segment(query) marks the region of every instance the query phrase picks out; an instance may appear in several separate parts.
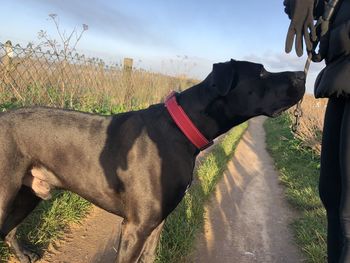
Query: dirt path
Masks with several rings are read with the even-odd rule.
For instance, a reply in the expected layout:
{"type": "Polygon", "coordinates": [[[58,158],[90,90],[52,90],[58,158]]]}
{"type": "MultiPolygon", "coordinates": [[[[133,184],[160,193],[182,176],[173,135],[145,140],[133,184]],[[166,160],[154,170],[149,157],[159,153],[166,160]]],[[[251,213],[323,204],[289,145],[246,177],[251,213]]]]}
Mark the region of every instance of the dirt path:
{"type": "MultiPolygon", "coordinates": [[[[207,208],[207,218],[205,224],[205,234],[200,235],[196,252],[193,261],[202,263],[249,262],[273,262],[294,263],[302,261],[298,249],[293,245],[291,233],[287,227],[293,216],[292,210],[286,203],[283,197],[282,188],[278,183],[277,175],[271,159],[265,149],[265,133],[262,126],[264,118],[258,118],[251,121],[248,130],[239,144],[234,158],[229,164],[228,169],[218,186],[216,192],[207,208]]],[[[119,236],[121,219],[98,208],[94,208],[82,225],[74,227],[69,231],[64,239],[50,246],[39,263],[93,263],[99,262],[104,263],[114,262],[116,255],[115,247],[119,236]]]]}
{"type": "Polygon", "coordinates": [[[94,207],[91,213],[82,223],[82,225],[73,226],[71,230],[66,234],[64,239],[51,245],[43,257],[38,263],[110,263],[114,262],[116,257],[116,245],[119,237],[120,231],[121,218],[107,212],[96,207],[94,207]]]}
{"type": "Polygon", "coordinates": [[[293,237],[288,226],[294,216],[293,209],[286,203],[283,193],[283,187],[279,184],[278,175],[274,168],[273,161],[265,149],[265,132],[263,128],[264,117],[259,117],[250,121],[249,127],[238,146],[234,157],[228,165],[228,169],[219,183],[216,191],[206,209],[206,217],[204,231],[198,239],[197,249],[194,256],[194,262],[207,263],[211,262],[224,263],[276,262],[290,263],[303,262],[301,253],[293,243],[293,237]]]}

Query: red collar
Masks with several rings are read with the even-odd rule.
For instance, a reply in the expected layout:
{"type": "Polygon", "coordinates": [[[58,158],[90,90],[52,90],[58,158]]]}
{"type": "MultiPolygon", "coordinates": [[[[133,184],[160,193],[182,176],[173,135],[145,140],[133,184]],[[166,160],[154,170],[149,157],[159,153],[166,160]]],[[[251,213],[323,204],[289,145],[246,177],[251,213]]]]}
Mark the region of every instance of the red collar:
{"type": "Polygon", "coordinates": [[[187,138],[200,150],[204,150],[213,144],[213,141],[208,141],[203,135],[196,127],[186,114],[181,106],[177,103],[176,96],[176,92],[173,91],[170,95],[166,98],[165,105],[169,113],[174,121],[187,138]]]}

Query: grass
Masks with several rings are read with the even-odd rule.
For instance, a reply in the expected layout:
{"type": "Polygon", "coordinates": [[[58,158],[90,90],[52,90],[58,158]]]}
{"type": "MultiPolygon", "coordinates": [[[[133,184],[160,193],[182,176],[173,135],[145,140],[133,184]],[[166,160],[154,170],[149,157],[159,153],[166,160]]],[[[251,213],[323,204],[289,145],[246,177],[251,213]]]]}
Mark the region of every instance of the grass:
{"type": "MultiPolygon", "coordinates": [[[[69,224],[75,223],[79,223],[81,219],[85,217],[90,210],[91,204],[78,196],[69,192],[57,191],[51,200],[42,202],[39,205],[34,211],[20,226],[18,230],[18,237],[22,240],[32,245],[32,248],[40,254],[47,248],[50,242],[61,237],[69,224]]],[[[2,243],[0,243],[0,262],[6,262],[10,254],[9,248],[2,243]]]]}
{"type": "Polygon", "coordinates": [[[0,61],[0,103],[15,99],[23,104],[30,105],[44,104],[50,106],[65,108],[74,108],[78,103],[82,106],[103,103],[107,98],[112,104],[125,105],[129,108],[135,106],[146,105],[156,103],[173,89],[180,91],[199,82],[184,76],[171,76],[147,71],[135,68],[131,71],[125,70],[119,65],[107,65],[99,59],[93,59],[81,56],[59,54],[40,51],[16,46],[13,50],[13,58],[6,57],[4,47],[0,44],[0,57],[4,57],[0,61]]]}
{"type": "Polygon", "coordinates": [[[318,194],[318,182],[320,165],[319,154],[304,145],[302,141],[294,138],[290,128],[291,122],[289,115],[285,114],[275,119],[268,119],[265,123],[265,128],[267,132],[267,145],[268,149],[275,161],[275,164],[280,173],[280,180],[286,187],[286,196],[289,201],[300,213],[300,217],[294,221],[292,225],[297,243],[304,253],[306,257],[306,262],[321,263],[326,261],[326,215],[318,194]]]}
{"type": "MultiPolygon", "coordinates": [[[[320,154],[321,150],[321,142],[323,126],[324,119],[326,107],[329,99],[315,99],[314,96],[306,94],[303,99],[302,108],[302,117],[299,124],[298,131],[296,135],[298,139],[302,141],[304,146],[310,148],[318,154],[320,154]]],[[[294,108],[288,110],[289,115],[294,115],[294,108]]]]}
{"type": "Polygon", "coordinates": [[[172,214],[167,219],[162,234],[158,249],[156,262],[161,263],[186,262],[194,248],[194,243],[197,233],[203,229],[204,217],[204,204],[209,198],[214,189],[216,184],[223,174],[227,167],[227,163],[231,158],[238,142],[248,125],[246,123],[232,129],[223,139],[220,143],[216,144],[200,163],[195,172],[195,179],[193,185],[187,193],[182,201],[172,214]]]}

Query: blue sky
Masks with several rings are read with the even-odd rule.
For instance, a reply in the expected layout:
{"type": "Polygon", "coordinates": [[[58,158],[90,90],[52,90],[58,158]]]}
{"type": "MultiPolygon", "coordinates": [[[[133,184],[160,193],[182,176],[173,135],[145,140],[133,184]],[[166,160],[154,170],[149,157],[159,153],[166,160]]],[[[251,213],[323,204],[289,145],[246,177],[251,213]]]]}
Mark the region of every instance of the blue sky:
{"type": "MultiPolygon", "coordinates": [[[[9,39],[14,43],[26,44],[30,41],[37,42],[37,32],[42,29],[46,31],[55,38],[57,37],[53,23],[48,18],[48,14],[54,13],[59,15],[61,27],[69,32],[75,27],[80,27],[83,23],[89,26],[77,48],[80,53],[103,58],[108,63],[119,63],[123,57],[132,57],[135,61],[135,65],[147,69],[169,73],[174,75],[181,74],[202,78],[210,72],[213,63],[227,60],[231,58],[242,60],[248,60],[263,63],[269,71],[294,70],[302,70],[306,57],[299,58],[293,53],[288,55],[284,54],[284,42],[289,23],[288,17],[284,14],[283,0],[209,1],[205,0],[197,1],[137,0],[133,1],[129,0],[88,0],[84,1],[70,0],[14,0],[8,1],[0,0],[2,12],[0,19],[0,41],[4,42],[9,39]]],[[[308,90],[312,92],[313,82],[322,65],[313,64],[308,82],[308,90]]]]}

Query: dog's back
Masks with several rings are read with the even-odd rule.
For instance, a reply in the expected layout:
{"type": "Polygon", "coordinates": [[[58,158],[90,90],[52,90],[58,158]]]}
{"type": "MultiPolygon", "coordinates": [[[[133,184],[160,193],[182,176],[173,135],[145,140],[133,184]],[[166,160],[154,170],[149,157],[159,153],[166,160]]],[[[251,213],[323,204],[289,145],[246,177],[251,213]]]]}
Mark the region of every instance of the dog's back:
{"type": "MultiPolygon", "coordinates": [[[[97,189],[120,189],[117,176],[104,176],[106,169],[112,173],[116,171],[110,168],[117,167],[119,162],[117,150],[123,148],[123,140],[114,140],[123,135],[132,133],[131,127],[141,125],[134,113],[129,113],[112,116],[103,116],[75,111],[41,107],[32,107],[9,111],[0,115],[0,165],[0,179],[4,182],[16,182],[30,187],[40,198],[47,199],[50,195],[50,190],[54,188],[64,188],[78,193],[91,201],[96,201],[90,195],[96,196],[97,189]],[[80,180],[84,180],[83,185],[80,180]]],[[[105,191],[100,195],[106,195],[105,191]]]]}

